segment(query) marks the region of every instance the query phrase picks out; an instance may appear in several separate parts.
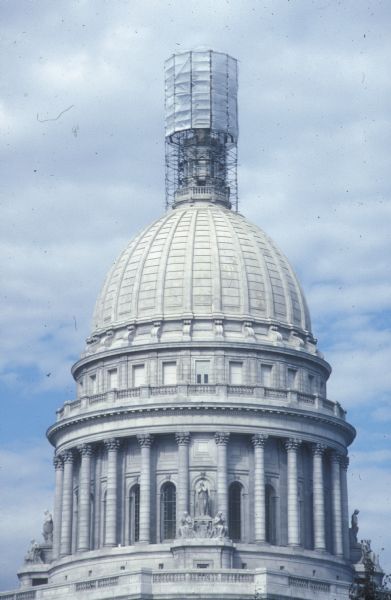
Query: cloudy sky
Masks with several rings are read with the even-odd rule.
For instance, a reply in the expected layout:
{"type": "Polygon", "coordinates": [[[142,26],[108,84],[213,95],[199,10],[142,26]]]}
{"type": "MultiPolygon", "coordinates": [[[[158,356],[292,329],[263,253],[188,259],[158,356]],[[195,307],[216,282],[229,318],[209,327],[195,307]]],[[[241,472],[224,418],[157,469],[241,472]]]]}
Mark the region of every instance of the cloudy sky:
{"type": "Polygon", "coordinates": [[[305,289],[319,346],[334,368],[328,396],[342,403],[359,434],[350,451],[350,511],[360,507],[360,537],[371,538],[385,568],[391,572],[391,443],[391,385],[390,160],[390,108],[391,4],[385,0],[198,0],[194,1],[90,0],[0,0],[1,43],[0,146],[1,191],[0,422],[0,590],[14,586],[16,571],[32,538],[40,538],[43,511],[52,505],[53,482],[52,451],[45,439],[45,430],[54,420],[56,408],[75,395],[69,367],[77,358],[88,334],[94,302],[108,268],[128,239],[164,211],[163,60],[174,52],[204,46],[230,53],[240,61],[240,162],[239,167],[240,211],[268,232],[292,261],[305,289]]]}

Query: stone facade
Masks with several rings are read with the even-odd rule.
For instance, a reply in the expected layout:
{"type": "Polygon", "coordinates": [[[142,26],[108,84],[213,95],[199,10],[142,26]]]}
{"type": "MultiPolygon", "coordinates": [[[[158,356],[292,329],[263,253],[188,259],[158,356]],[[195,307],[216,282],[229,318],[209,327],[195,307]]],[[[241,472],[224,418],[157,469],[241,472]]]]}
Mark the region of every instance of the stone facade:
{"type": "Polygon", "coordinates": [[[305,298],[292,268],[273,242],[261,231],[211,193],[194,195],[189,187],[186,198],[132,241],[116,261],[106,280],[96,306],[93,332],[79,361],[72,367],[78,395],[58,410],[56,423],[47,432],[54,449],[55,491],[52,532],[47,524],[45,543],[32,548],[19,574],[21,590],[0,595],[3,600],[59,600],[65,598],[100,600],[107,598],[161,599],[193,597],[206,599],[291,598],[347,599],[353,576],[350,551],[347,492],[347,449],[356,434],[340,405],[327,398],[327,382],[331,369],[317,349],[305,298]]]}

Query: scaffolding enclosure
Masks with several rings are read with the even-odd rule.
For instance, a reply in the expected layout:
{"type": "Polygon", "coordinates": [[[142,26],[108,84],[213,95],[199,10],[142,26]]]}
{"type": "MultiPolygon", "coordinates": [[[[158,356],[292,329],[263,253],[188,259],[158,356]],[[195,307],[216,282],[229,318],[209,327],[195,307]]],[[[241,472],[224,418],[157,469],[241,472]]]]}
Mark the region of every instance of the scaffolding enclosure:
{"type": "Polygon", "coordinates": [[[185,200],[207,199],[237,208],[237,142],[238,138],[237,93],[238,84],[237,69],[237,61],[228,55],[210,50],[205,51],[192,51],[171,56],[165,63],[165,106],[166,202],[167,206],[175,206],[185,200]]]}

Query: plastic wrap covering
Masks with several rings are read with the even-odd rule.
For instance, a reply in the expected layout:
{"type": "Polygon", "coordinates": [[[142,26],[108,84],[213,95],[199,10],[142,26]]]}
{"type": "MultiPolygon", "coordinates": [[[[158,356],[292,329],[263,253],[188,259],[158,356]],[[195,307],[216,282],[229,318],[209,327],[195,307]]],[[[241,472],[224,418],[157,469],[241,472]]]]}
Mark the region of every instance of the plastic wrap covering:
{"type": "Polygon", "coordinates": [[[228,55],[208,50],[210,51],[195,51],[174,55],[165,62],[165,122],[166,136],[170,136],[177,132],[191,129],[206,128],[221,132],[225,132],[231,135],[232,141],[236,141],[238,136],[237,109],[237,61],[228,55]]]}

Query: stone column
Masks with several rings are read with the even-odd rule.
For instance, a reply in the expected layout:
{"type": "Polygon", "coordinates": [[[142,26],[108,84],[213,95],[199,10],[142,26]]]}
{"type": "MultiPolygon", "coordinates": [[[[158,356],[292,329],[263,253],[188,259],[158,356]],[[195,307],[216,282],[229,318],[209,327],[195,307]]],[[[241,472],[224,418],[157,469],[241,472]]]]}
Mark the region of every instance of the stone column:
{"type": "Polygon", "coordinates": [[[61,531],[60,552],[60,556],[65,556],[71,554],[72,542],[73,490],[73,464],[74,458],[72,450],[67,450],[62,455],[64,466],[63,485],[62,508],[61,531]]]}
{"type": "Polygon", "coordinates": [[[227,477],[227,446],[230,434],[226,432],[215,432],[215,440],[217,447],[217,495],[218,499],[217,510],[222,512],[225,519],[228,523],[228,500],[227,477]]]}
{"type": "Polygon", "coordinates": [[[266,542],[266,529],[265,506],[265,481],[264,458],[264,448],[268,435],[259,433],[252,436],[252,442],[254,446],[254,507],[255,529],[255,542],[266,542]]]}
{"type": "Polygon", "coordinates": [[[315,444],[312,449],[313,453],[313,518],[314,540],[314,549],[320,551],[326,551],[325,532],[325,519],[324,496],[323,465],[323,457],[326,447],[321,444],[315,444]]]}
{"type": "Polygon", "coordinates": [[[104,441],[104,444],[107,450],[107,475],[106,498],[105,535],[104,546],[117,546],[117,470],[118,468],[117,463],[118,451],[120,444],[118,439],[113,438],[104,441]]]}
{"type": "Polygon", "coordinates": [[[78,448],[81,455],[81,461],[79,483],[79,522],[78,543],[77,547],[78,551],[86,551],[90,549],[90,530],[91,508],[91,461],[92,447],[88,444],[84,444],[78,448]]]}
{"type": "Polygon", "coordinates": [[[177,505],[177,523],[180,523],[180,519],[184,512],[189,512],[189,451],[190,433],[186,432],[178,432],[176,435],[176,441],[178,445],[178,482],[177,505]]]}
{"type": "Polygon", "coordinates": [[[53,524],[53,560],[56,560],[60,555],[61,530],[62,510],[63,486],[64,465],[62,455],[55,455],[53,461],[55,469],[55,490],[53,524]]]}
{"type": "Polygon", "coordinates": [[[343,556],[342,522],[341,499],[341,476],[340,469],[341,455],[333,450],[331,457],[331,468],[332,490],[332,502],[333,524],[333,548],[335,556],[343,556]]]}
{"type": "Polygon", "coordinates": [[[284,443],[287,451],[287,471],[288,519],[288,545],[293,546],[300,546],[299,516],[298,487],[297,451],[301,443],[301,440],[295,439],[290,439],[284,443]]]}
{"type": "Polygon", "coordinates": [[[153,439],[151,435],[147,434],[137,435],[138,442],[141,449],[141,461],[140,484],[140,533],[139,542],[150,543],[151,495],[151,446],[153,439]]]}
{"type": "Polygon", "coordinates": [[[349,527],[349,521],[348,498],[347,471],[349,464],[349,459],[347,456],[343,456],[341,463],[341,497],[342,519],[342,527],[343,531],[342,535],[343,539],[343,547],[344,557],[349,560],[350,557],[350,550],[349,527]]]}

